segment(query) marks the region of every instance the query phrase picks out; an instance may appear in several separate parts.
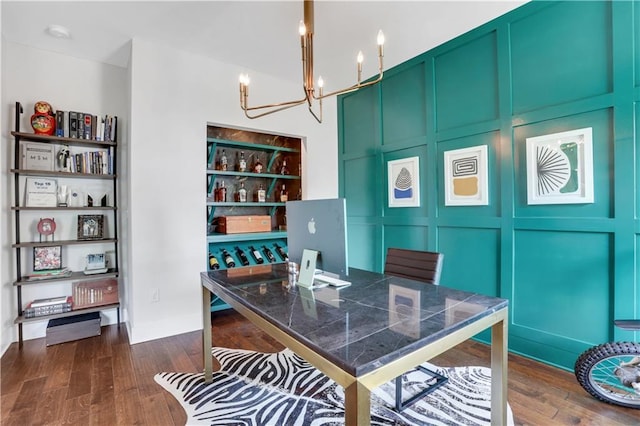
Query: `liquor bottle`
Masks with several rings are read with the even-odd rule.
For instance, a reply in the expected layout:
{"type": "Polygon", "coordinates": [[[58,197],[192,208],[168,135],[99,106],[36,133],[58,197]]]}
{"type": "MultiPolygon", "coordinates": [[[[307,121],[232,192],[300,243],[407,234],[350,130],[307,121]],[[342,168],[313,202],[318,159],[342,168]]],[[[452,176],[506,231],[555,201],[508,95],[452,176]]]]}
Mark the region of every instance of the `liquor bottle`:
{"type": "Polygon", "coordinates": [[[232,268],[236,266],[233,257],[229,254],[227,250],[223,248],[222,251],[223,258],[224,262],[227,267],[228,268],[232,268]]]}
{"type": "Polygon", "coordinates": [[[220,160],[220,170],[226,171],[228,166],[228,161],[225,150],[223,148],[222,153],[220,160]]]}
{"type": "Polygon", "coordinates": [[[289,174],[289,170],[287,166],[287,159],[285,158],[282,163],[281,166],[280,170],[280,174],[284,175],[288,175],[289,174]]]}
{"type": "Polygon", "coordinates": [[[219,263],[215,256],[210,252],[209,253],[209,263],[210,269],[215,270],[219,269],[219,263]]]}
{"type": "Polygon", "coordinates": [[[257,264],[262,264],[264,263],[264,259],[261,255],[259,251],[254,248],[253,246],[249,246],[249,250],[253,258],[257,264]]]}
{"type": "Polygon", "coordinates": [[[220,201],[220,194],[219,182],[216,182],[216,187],[213,194],[214,202],[216,202],[220,201]]]}
{"type": "Polygon", "coordinates": [[[259,158],[258,154],[256,154],[256,159],[254,164],[253,171],[255,173],[262,173],[263,169],[263,165],[259,158]]]}
{"type": "Polygon", "coordinates": [[[245,172],[246,170],[246,165],[247,165],[243,150],[242,152],[241,150],[238,164],[238,168],[237,168],[239,172],[245,172]]]}
{"type": "Polygon", "coordinates": [[[267,258],[269,262],[273,263],[274,262],[276,261],[275,257],[269,248],[264,245],[262,247],[263,252],[267,258]]]}
{"type": "Polygon", "coordinates": [[[275,243],[275,248],[278,254],[282,259],[284,261],[286,261],[288,256],[287,255],[282,247],[275,243]]]}
{"type": "Polygon", "coordinates": [[[262,184],[260,184],[260,186],[257,192],[257,201],[260,202],[266,202],[266,192],[262,184]]]}
{"type": "Polygon", "coordinates": [[[239,258],[243,266],[247,266],[249,265],[249,261],[247,257],[243,251],[237,246],[235,248],[237,257],[239,258]]]}
{"type": "Polygon", "coordinates": [[[247,200],[247,190],[245,189],[244,182],[241,182],[241,185],[239,189],[238,190],[238,201],[241,202],[246,202],[247,200]]]}
{"type": "Polygon", "coordinates": [[[226,202],[227,200],[227,189],[225,186],[225,182],[223,181],[221,181],[220,187],[218,190],[218,201],[222,202],[226,202]]]}
{"type": "Polygon", "coordinates": [[[286,188],[285,184],[282,184],[282,188],[280,192],[280,202],[287,202],[288,200],[288,192],[286,189],[286,188]]]}

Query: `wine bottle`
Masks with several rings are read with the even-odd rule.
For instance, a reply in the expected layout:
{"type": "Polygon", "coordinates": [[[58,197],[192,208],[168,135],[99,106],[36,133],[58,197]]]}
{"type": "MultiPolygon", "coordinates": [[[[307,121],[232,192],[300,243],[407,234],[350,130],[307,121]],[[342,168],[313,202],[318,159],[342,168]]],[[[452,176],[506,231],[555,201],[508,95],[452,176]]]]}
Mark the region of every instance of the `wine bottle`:
{"type": "Polygon", "coordinates": [[[218,191],[218,201],[222,202],[226,202],[227,200],[227,189],[225,186],[225,182],[223,181],[221,181],[220,187],[218,191]]]}
{"type": "Polygon", "coordinates": [[[223,259],[227,268],[232,268],[236,266],[233,258],[228,252],[226,249],[222,249],[222,251],[223,259]]]}
{"type": "Polygon", "coordinates": [[[262,184],[260,184],[260,186],[257,192],[257,201],[260,202],[266,202],[266,192],[262,184]]]}
{"type": "Polygon", "coordinates": [[[285,184],[282,184],[282,188],[280,192],[280,202],[287,202],[288,200],[288,192],[286,189],[286,188],[285,184]]]}
{"type": "Polygon", "coordinates": [[[276,243],[275,244],[275,248],[277,252],[284,262],[285,261],[286,261],[288,257],[283,248],[276,243]]]}
{"type": "Polygon", "coordinates": [[[259,251],[254,248],[253,246],[249,246],[249,250],[253,258],[257,264],[262,264],[264,263],[264,259],[261,255],[259,251]]]}
{"type": "Polygon", "coordinates": [[[238,164],[238,171],[241,172],[245,172],[247,164],[246,161],[243,150],[242,152],[241,150],[238,164]]]}
{"type": "Polygon", "coordinates": [[[254,164],[253,171],[255,173],[262,173],[263,169],[263,165],[258,156],[258,154],[256,154],[256,159],[254,164]]]}
{"type": "Polygon", "coordinates": [[[243,250],[236,246],[235,248],[237,257],[239,258],[243,266],[247,266],[249,265],[249,261],[243,250]]]}
{"type": "Polygon", "coordinates": [[[269,248],[264,245],[262,247],[263,252],[267,258],[269,262],[273,263],[274,262],[276,261],[275,257],[269,248]]]}
{"type": "Polygon", "coordinates": [[[219,269],[220,266],[218,261],[214,255],[210,252],[209,253],[209,263],[210,269],[215,270],[219,269]]]}
{"type": "Polygon", "coordinates": [[[244,185],[244,182],[241,182],[241,185],[239,189],[238,190],[238,201],[241,202],[246,202],[247,200],[247,191],[244,185]]]}
{"type": "Polygon", "coordinates": [[[226,171],[228,166],[228,161],[225,150],[223,148],[222,153],[220,160],[220,170],[226,171]]]}
{"type": "Polygon", "coordinates": [[[287,175],[289,174],[289,170],[287,164],[287,159],[285,158],[282,163],[280,170],[280,174],[283,175],[287,175]]]}

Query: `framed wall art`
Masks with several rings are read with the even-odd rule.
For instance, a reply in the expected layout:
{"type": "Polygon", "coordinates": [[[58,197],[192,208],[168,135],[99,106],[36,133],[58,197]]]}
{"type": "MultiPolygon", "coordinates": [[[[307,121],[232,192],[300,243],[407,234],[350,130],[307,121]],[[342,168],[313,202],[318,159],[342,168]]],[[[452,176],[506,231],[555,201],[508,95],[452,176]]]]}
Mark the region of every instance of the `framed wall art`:
{"type": "Polygon", "coordinates": [[[397,160],[388,161],[388,206],[392,208],[395,207],[420,207],[420,195],[419,156],[397,160]]]}
{"type": "Polygon", "coordinates": [[[592,128],[583,128],[570,131],[529,138],[526,139],[527,187],[527,201],[529,205],[544,204],[567,204],[594,203],[593,174],[592,128]]]}
{"type": "Polygon", "coordinates": [[[445,201],[445,206],[460,206],[489,205],[488,190],[488,174],[487,145],[471,147],[447,151],[444,152],[444,167],[445,201]]]}

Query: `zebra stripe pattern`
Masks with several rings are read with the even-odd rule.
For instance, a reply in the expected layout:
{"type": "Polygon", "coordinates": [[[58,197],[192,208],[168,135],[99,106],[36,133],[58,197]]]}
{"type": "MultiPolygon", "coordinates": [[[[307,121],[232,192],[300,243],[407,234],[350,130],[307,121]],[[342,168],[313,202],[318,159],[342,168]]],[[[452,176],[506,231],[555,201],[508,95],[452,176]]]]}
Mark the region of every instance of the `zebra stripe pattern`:
{"type": "MultiPolygon", "coordinates": [[[[204,384],[204,374],[161,372],[154,377],[155,381],[173,395],[185,409],[188,425],[232,425],[237,426],[326,425],[344,425],[344,394],[342,388],[308,363],[288,349],[275,353],[267,353],[215,347],[211,351],[221,364],[221,369],[214,373],[212,384],[204,384]]],[[[373,390],[371,400],[371,425],[490,425],[490,369],[482,367],[439,368],[425,363],[426,368],[439,371],[450,378],[447,384],[399,413],[394,410],[395,387],[393,381],[373,390]]],[[[424,388],[424,375],[417,369],[403,376],[403,391],[406,397],[424,388]]],[[[512,415],[509,409],[509,423],[513,424],[512,415]]]]}

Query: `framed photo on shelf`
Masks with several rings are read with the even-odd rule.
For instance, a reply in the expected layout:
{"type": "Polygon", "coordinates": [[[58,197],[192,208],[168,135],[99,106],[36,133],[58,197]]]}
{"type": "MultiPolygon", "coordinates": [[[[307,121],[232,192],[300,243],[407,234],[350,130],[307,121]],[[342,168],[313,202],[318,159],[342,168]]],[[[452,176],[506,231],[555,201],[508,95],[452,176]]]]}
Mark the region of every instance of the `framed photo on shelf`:
{"type": "Polygon", "coordinates": [[[33,252],[33,267],[34,271],[39,271],[56,270],[62,268],[62,246],[47,246],[45,247],[34,247],[33,252]]]}
{"type": "Polygon", "coordinates": [[[78,240],[103,239],[104,225],[104,215],[78,215],[77,236],[78,240]]]}

